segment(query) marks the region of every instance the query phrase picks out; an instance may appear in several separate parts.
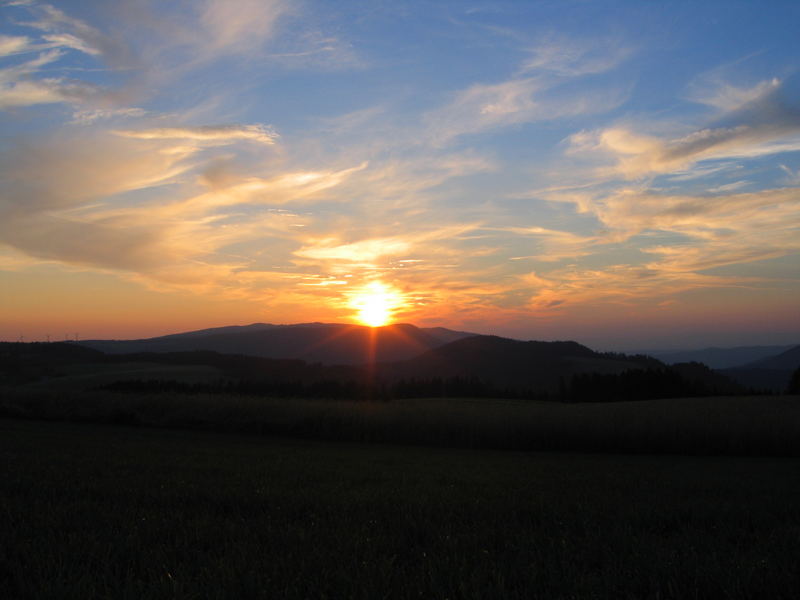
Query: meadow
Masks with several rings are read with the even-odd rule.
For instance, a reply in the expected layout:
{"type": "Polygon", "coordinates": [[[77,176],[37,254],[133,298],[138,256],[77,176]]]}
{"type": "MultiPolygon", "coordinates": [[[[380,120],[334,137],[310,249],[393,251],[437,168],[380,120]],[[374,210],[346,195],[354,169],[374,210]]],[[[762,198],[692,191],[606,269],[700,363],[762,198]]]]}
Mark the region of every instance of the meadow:
{"type": "Polygon", "coordinates": [[[7,388],[0,398],[0,416],[39,419],[266,434],[325,440],[411,444],[488,449],[647,453],[771,455],[800,455],[800,396],[752,396],[664,399],[643,401],[569,404],[539,401],[448,398],[401,400],[383,402],[263,397],[219,394],[133,393],[30,388],[7,388]]]}
{"type": "Polygon", "coordinates": [[[800,459],[785,457],[731,457],[517,452],[317,441],[265,436],[0,418],[0,596],[7,598],[398,598],[519,598],[674,599],[697,598],[795,598],[800,582],[796,561],[800,547],[800,459]]]}

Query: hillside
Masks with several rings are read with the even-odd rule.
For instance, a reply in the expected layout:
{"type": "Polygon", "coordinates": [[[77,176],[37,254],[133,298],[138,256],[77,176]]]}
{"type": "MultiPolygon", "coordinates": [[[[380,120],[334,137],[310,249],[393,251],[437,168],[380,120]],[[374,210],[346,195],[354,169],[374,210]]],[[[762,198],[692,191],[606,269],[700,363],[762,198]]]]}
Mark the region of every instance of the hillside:
{"type": "Polygon", "coordinates": [[[743,346],[726,348],[712,347],[694,350],[649,350],[644,352],[668,364],[699,362],[705,364],[714,369],[725,369],[739,367],[758,361],[772,357],[794,347],[790,345],[782,346],[743,346]]]}
{"type": "Polygon", "coordinates": [[[350,398],[466,396],[471,397],[518,397],[587,402],[708,395],[714,393],[740,393],[745,390],[697,362],[669,367],[651,357],[596,352],[574,341],[520,341],[501,337],[474,335],[443,344],[441,339],[463,335],[449,330],[426,330],[405,324],[372,329],[354,326],[311,324],[294,326],[259,326],[197,332],[150,340],[85,342],[117,351],[108,354],[77,344],[6,344],[2,367],[6,384],[68,388],[108,386],[121,391],[156,391],[163,389],[213,393],[234,391],[243,394],[350,398]],[[120,352],[128,348],[161,348],[161,351],[120,352]],[[215,349],[166,350],[201,346],[215,349]],[[391,360],[398,355],[406,360],[391,360]]]}
{"type": "Polygon", "coordinates": [[[293,325],[257,324],[210,329],[139,340],[85,340],[80,345],[110,354],[122,354],[152,352],[172,352],[211,351],[226,354],[240,354],[265,358],[297,359],[312,363],[354,365],[372,362],[390,362],[408,359],[452,341],[472,334],[440,328],[423,329],[405,323],[376,328],[354,325],[338,324],[308,323],[293,325]]]}
{"type": "Polygon", "coordinates": [[[787,388],[793,371],[800,366],[800,346],[796,346],[778,354],[771,356],[734,368],[722,370],[719,372],[745,386],[757,390],[767,390],[775,392],[784,392],[787,388]]]}
{"type": "Polygon", "coordinates": [[[535,389],[550,392],[557,391],[562,381],[568,381],[573,375],[587,373],[618,374],[631,369],[640,369],[646,367],[642,363],[623,355],[606,356],[572,341],[543,342],[539,341],[521,341],[493,336],[475,336],[453,342],[427,352],[413,359],[396,364],[384,366],[381,373],[394,378],[475,378],[511,388],[535,389]]]}
{"type": "Polygon", "coordinates": [[[800,366],[800,346],[796,346],[785,351],[779,354],[755,361],[744,366],[744,368],[755,369],[761,369],[784,370],[792,371],[800,366]]]}

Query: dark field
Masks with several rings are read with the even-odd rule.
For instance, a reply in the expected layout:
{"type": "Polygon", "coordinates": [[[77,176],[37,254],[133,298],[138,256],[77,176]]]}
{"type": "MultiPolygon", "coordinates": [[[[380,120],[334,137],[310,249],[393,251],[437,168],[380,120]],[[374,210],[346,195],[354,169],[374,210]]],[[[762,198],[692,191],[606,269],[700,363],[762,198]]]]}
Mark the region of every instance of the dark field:
{"type": "Polygon", "coordinates": [[[272,437],[0,419],[0,596],[6,598],[641,598],[796,598],[800,585],[800,458],[710,457],[506,452],[306,441],[272,437]]]}
{"type": "Polygon", "coordinates": [[[555,402],[452,398],[395,400],[388,402],[263,397],[219,394],[127,393],[100,391],[0,388],[0,417],[104,423],[134,426],[209,430],[220,432],[253,433],[333,441],[370,442],[506,450],[633,453],[718,454],[800,456],[800,396],[772,396],[685,398],[626,402],[568,404],[555,402]]]}

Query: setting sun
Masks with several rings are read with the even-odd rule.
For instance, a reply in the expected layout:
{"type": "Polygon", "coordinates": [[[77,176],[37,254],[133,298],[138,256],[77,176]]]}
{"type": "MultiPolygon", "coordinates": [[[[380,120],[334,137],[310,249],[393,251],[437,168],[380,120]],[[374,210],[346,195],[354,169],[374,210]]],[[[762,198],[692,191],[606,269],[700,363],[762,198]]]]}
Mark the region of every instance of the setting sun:
{"type": "Polygon", "coordinates": [[[365,325],[372,327],[378,327],[386,325],[391,322],[393,310],[400,304],[399,294],[381,282],[372,282],[354,295],[351,304],[357,311],[356,318],[365,325]]]}

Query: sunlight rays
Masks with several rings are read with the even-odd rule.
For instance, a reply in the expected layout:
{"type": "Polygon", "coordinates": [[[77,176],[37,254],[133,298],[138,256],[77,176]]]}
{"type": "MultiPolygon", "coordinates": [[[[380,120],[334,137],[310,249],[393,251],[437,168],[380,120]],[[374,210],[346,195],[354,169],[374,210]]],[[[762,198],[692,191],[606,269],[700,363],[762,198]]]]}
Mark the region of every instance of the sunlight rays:
{"type": "Polygon", "coordinates": [[[362,324],[372,327],[380,327],[391,323],[394,311],[402,304],[402,297],[398,292],[380,281],[373,281],[352,294],[350,306],[356,310],[356,317],[362,324]]]}

